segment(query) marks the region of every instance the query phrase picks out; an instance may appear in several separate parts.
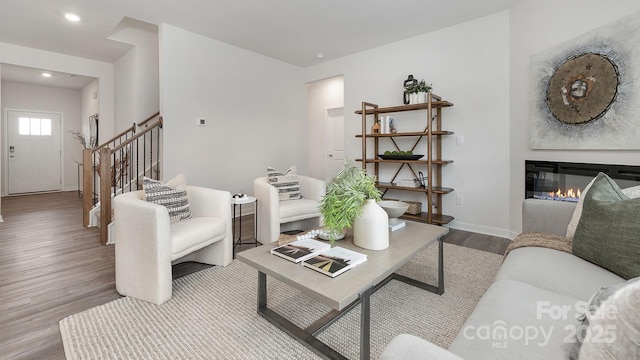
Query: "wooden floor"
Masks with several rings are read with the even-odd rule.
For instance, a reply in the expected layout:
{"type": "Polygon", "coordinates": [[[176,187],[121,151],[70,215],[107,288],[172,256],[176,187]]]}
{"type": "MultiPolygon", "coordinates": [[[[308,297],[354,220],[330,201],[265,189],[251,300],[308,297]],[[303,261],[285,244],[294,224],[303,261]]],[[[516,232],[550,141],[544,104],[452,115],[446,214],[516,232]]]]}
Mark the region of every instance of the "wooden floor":
{"type": "MultiPolygon", "coordinates": [[[[3,197],[1,203],[4,222],[0,224],[0,359],[65,359],[58,322],[65,317],[121,297],[115,289],[114,246],[100,246],[98,228],[83,228],[82,223],[82,202],[76,191],[49,194],[3,197]]],[[[503,254],[509,241],[502,238],[461,231],[452,229],[444,241],[495,253],[503,254]]],[[[174,278],[208,267],[202,264],[188,263],[174,266],[174,278]]],[[[251,214],[242,221],[243,240],[253,239],[253,218],[251,214]]],[[[241,246],[240,251],[251,246],[241,246]]]]}

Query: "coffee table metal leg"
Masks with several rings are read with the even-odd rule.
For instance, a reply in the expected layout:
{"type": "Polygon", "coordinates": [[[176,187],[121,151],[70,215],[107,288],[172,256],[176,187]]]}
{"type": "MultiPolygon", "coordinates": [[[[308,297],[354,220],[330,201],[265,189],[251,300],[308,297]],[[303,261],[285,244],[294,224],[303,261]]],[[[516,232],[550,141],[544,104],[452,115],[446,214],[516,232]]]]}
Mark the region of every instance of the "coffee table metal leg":
{"type": "Polygon", "coordinates": [[[258,271],[258,313],[264,318],[272,324],[282,330],[287,334],[295,339],[316,354],[326,359],[345,360],[348,359],[321,341],[316,338],[310,333],[299,327],[276,312],[267,307],[267,286],[266,274],[258,271]]]}
{"type": "Polygon", "coordinates": [[[258,281],[257,300],[258,312],[259,312],[267,306],[267,295],[266,278],[266,274],[261,272],[258,272],[258,281]]]}
{"type": "Polygon", "coordinates": [[[360,359],[365,360],[370,359],[370,296],[374,290],[374,287],[371,287],[360,294],[361,306],[360,346],[360,359]]]}
{"type": "Polygon", "coordinates": [[[306,330],[299,327],[276,312],[267,307],[267,281],[266,274],[258,271],[257,307],[257,311],[261,316],[318,355],[326,359],[346,359],[345,357],[315,337],[344,314],[360,303],[361,307],[360,350],[360,359],[370,359],[370,320],[371,316],[370,309],[370,295],[390,281],[395,279],[440,295],[444,293],[444,282],[443,237],[439,237],[438,242],[438,287],[394,273],[378,284],[361,293],[358,299],[341,311],[333,311],[317,321],[306,330]]]}
{"type": "Polygon", "coordinates": [[[438,282],[437,286],[436,286],[395,273],[392,274],[390,279],[394,279],[436,294],[441,296],[444,292],[444,272],[443,249],[443,237],[438,238],[438,282]]]}

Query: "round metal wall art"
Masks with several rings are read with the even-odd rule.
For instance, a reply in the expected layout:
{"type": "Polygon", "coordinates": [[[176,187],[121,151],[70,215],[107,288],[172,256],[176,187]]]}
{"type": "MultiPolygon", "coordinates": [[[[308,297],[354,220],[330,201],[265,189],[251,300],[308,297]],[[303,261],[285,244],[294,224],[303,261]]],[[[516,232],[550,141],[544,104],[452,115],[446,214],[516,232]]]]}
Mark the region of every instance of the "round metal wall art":
{"type": "Polygon", "coordinates": [[[572,125],[586,124],[602,117],[616,100],[619,82],[619,72],[616,64],[604,55],[593,53],[585,53],[567,58],[553,73],[549,80],[546,95],[546,104],[551,114],[559,121],[565,124],[572,125]]]}

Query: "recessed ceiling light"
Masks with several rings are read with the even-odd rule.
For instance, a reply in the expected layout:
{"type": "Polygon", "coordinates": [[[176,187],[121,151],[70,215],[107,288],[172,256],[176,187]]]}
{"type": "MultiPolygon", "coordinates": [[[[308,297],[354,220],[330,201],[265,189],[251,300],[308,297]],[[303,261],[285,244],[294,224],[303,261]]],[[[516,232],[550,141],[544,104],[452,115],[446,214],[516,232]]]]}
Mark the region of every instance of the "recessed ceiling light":
{"type": "Polygon", "coordinates": [[[80,21],[80,17],[78,15],[71,13],[66,13],[65,16],[66,19],[72,22],[78,22],[80,21]]]}
{"type": "Polygon", "coordinates": [[[43,72],[41,75],[44,77],[48,77],[46,78],[52,77],[52,74],[47,72],[43,72]]]}
{"type": "Polygon", "coordinates": [[[322,59],[324,58],[324,54],[322,53],[317,53],[316,56],[317,59],[322,59]]]}

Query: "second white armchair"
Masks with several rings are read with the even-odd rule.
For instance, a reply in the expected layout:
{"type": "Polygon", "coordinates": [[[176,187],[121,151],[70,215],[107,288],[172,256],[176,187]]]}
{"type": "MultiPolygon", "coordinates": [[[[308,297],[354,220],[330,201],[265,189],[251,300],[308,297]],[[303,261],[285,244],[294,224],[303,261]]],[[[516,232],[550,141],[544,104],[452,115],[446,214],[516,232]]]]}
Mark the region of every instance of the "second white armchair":
{"type": "Polygon", "coordinates": [[[325,181],[306,176],[298,175],[302,199],[280,201],[277,189],[269,183],[269,179],[265,177],[254,179],[254,195],[257,199],[258,211],[257,215],[258,229],[257,239],[260,243],[265,244],[277,241],[280,233],[289,230],[308,230],[322,226],[321,216],[318,205],[325,192],[325,181]]]}

